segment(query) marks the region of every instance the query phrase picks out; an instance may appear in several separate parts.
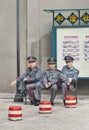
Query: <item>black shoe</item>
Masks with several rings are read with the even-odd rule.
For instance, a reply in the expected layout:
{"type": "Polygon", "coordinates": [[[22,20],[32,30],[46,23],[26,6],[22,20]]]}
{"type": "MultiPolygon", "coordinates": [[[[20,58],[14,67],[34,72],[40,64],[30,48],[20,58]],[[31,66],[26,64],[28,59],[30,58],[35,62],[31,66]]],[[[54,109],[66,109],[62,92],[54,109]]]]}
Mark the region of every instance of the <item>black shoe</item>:
{"type": "Polygon", "coordinates": [[[32,100],[30,103],[30,105],[35,105],[35,100],[32,100]]]}
{"type": "Polygon", "coordinates": [[[54,102],[51,102],[51,105],[54,106],[54,102]]]}
{"type": "Polygon", "coordinates": [[[35,100],[34,106],[39,106],[40,102],[40,100],[35,100]]]}
{"type": "Polygon", "coordinates": [[[18,96],[16,97],[15,95],[14,102],[23,102],[23,97],[22,96],[18,96]]]}
{"type": "Polygon", "coordinates": [[[65,107],[65,100],[63,100],[64,105],[65,107]]]}

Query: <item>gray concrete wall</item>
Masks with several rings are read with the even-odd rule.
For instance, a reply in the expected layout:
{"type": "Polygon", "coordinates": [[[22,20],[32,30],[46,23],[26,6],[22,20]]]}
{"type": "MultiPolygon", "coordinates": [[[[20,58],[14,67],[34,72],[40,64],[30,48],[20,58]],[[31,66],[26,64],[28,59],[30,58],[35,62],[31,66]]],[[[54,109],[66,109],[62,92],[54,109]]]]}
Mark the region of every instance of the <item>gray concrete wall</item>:
{"type": "MultiPolygon", "coordinates": [[[[16,39],[16,0],[0,0],[0,92],[15,92],[16,88],[14,87],[15,88],[10,87],[10,83],[15,79],[16,79],[17,73],[17,56],[16,58],[17,53],[16,44],[17,46],[16,39]]],[[[21,72],[24,72],[26,68],[26,0],[20,0],[20,45],[21,47],[20,51],[21,67],[21,72]]]]}
{"type": "MultiPolygon", "coordinates": [[[[21,68],[20,69],[21,73],[25,71],[26,67],[26,57],[30,55],[36,56],[38,59],[38,64],[44,69],[46,69],[47,65],[46,61],[49,56],[50,58],[52,47],[51,49],[52,38],[51,34],[52,20],[52,14],[48,14],[43,11],[43,9],[62,9],[89,8],[89,1],[87,0],[81,2],[81,0],[73,0],[75,1],[67,0],[61,0],[63,1],[55,0],[20,0],[20,66],[21,68]]],[[[10,83],[16,78],[16,70],[17,72],[16,63],[16,0],[0,0],[0,92],[15,92],[15,88],[10,87],[10,83]]],[[[89,79],[87,82],[85,81],[82,83],[83,82],[79,81],[79,87],[83,88],[84,87],[88,89],[89,79]]]]}
{"type": "Polygon", "coordinates": [[[8,86],[11,80],[10,78],[12,77],[16,77],[13,75],[16,75],[16,13],[15,15],[16,9],[16,5],[15,1],[10,0],[6,1],[8,0],[0,0],[0,92],[8,91],[10,90],[9,86],[8,86]]]}

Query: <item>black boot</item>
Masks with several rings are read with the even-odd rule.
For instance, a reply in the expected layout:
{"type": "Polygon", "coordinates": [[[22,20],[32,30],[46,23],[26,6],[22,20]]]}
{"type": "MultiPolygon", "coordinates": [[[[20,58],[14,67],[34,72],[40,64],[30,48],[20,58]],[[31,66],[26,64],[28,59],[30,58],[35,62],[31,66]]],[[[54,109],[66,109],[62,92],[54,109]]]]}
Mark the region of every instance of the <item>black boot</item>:
{"type": "Polygon", "coordinates": [[[35,105],[35,100],[31,100],[30,105],[35,105]]]}
{"type": "Polygon", "coordinates": [[[40,102],[40,100],[35,99],[35,104],[33,105],[38,106],[39,106],[40,102]]]}
{"type": "Polygon", "coordinates": [[[54,106],[54,102],[51,102],[51,105],[54,106]]]}
{"type": "Polygon", "coordinates": [[[65,107],[65,100],[63,100],[64,105],[65,107]]]}

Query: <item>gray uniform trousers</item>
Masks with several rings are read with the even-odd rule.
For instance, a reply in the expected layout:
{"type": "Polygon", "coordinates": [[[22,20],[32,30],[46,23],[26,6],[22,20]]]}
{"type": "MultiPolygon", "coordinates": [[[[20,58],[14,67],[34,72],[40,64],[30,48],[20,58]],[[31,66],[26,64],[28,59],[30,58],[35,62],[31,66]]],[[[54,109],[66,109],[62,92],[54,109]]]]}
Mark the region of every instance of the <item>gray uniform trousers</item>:
{"type": "Polygon", "coordinates": [[[44,87],[43,90],[51,90],[51,94],[50,99],[51,103],[52,101],[53,103],[56,96],[57,90],[58,88],[56,84],[53,84],[51,87],[47,88],[44,87]]]}
{"type": "Polygon", "coordinates": [[[19,92],[23,92],[26,87],[26,83],[22,82],[24,81],[19,81],[19,88],[17,88],[21,91],[19,92]]]}
{"type": "Polygon", "coordinates": [[[67,92],[68,86],[64,81],[61,85],[62,89],[62,99],[65,100],[67,92]]]}
{"type": "Polygon", "coordinates": [[[38,81],[38,82],[30,84],[29,83],[26,87],[28,95],[28,97],[30,100],[31,101],[35,100],[33,99],[40,100],[41,98],[41,92],[42,86],[41,82],[38,81]]]}
{"type": "Polygon", "coordinates": [[[77,83],[77,78],[78,78],[79,71],[76,68],[72,66],[71,68],[69,68],[66,66],[64,66],[59,76],[59,77],[62,81],[61,87],[62,87],[62,99],[65,100],[67,94],[67,90],[69,89],[70,85],[75,86],[76,83],[77,83]],[[69,78],[72,78],[74,82],[71,82],[70,85],[68,85],[68,80],[69,78]],[[74,83],[74,82],[76,82],[74,83]]]}
{"type": "Polygon", "coordinates": [[[53,102],[54,102],[54,100],[56,96],[57,89],[57,85],[55,84],[51,86],[50,91],[51,89],[51,94],[50,101],[53,102]]]}

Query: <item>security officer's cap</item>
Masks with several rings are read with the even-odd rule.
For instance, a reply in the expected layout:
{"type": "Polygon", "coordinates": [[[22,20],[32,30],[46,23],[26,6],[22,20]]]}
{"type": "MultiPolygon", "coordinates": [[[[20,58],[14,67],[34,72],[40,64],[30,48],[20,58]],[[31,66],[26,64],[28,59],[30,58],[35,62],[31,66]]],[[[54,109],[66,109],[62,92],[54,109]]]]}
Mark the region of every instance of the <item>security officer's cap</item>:
{"type": "Polygon", "coordinates": [[[70,56],[65,56],[64,58],[65,62],[73,62],[74,58],[70,56]]]}
{"type": "Polygon", "coordinates": [[[48,64],[56,64],[56,58],[50,57],[52,58],[50,58],[47,60],[48,64]]]}
{"type": "Polygon", "coordinates": [[[37,58],[32,56],[28,56],[30,57],[27,57],[27,61],[30,62],[36,62],[37,58]]]}

